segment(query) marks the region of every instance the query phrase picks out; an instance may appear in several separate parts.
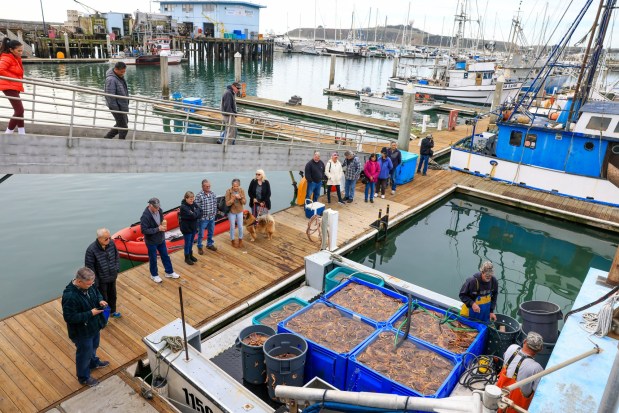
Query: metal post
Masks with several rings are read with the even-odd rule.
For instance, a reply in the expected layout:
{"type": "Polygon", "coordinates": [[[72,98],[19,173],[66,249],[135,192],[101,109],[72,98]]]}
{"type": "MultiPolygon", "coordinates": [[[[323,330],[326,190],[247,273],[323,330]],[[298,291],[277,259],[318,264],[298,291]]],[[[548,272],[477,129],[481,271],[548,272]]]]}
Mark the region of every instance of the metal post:
{"type": "Polygon", "coordinates": [[[393,78],[397,77],[398,73],[399,59],[399,57],[395,57],[393,60],[392,75],[393,78]]]}
{"type": "Polygon", "coordinates": [[[72,95],[71,115],[70,121],[69,138],[72,138],[73,127],[74,123],[74,115],[75,109],[76,95],[76,91],[74,91],[73,90],[72,95]]]}
{"type": "Polygon", "coordinates": [[[614,413],[619,411],[619,350],[615,356],[614,362],[612,367],[597,413],[614,413]]]}
{"type": "Polygon", "coordinates": [[[331,55],[330,71],[329,78],[329,84],[328,86],[330,90],[331,88],[331,87],[334,83],[335,71],[336,59],[336,55],[331,55]]]}
{"type": "Polygon", "coordinates": [[[109,34],[107,34],[106,37],[107,46],[108,56],[110,58],[113,53],[113,52],[111,44],[111,39],[109,34]]]}
{"type": "Polygon", "coordinates": [[[400,120],[400,125],[398,137],[398,149],[407,151],[409,147],[410,135],[413,114],[414,106],[414,100],[415,92],[412,85],[407,85],[404,90],[404,94],[402,100],[402,110],[400,120]]]}
{"type": "Polygon", "coordinates": [[[183,332],[183,338],[184,346],[186,357],[186,361],[189,361],[188,347],[187,340],[185,321],[184,308],[182,293],[182,286],[179,286],[179,296],[180,304],[181,316],[181,320],[183,332]]]}
{"type": "MultiPolygon", "coordinates": [[[[496,82],[495,89],[491,106],[491,112],[493,111],[501,105],[501,99],[502,91],[504,83],[505,80],[503,76],[500,76],[497,80],[496,82]]],[[[493,115],[492,114],[491,120],[494,124],[499,116],[493,115]]]]}
{"type": "Polygon", "coordinates": [[[68,34],[66,31],[64,34],[64,41],[66,53],[66,58],[70,58],[71,56],[70,51],[70,47],[69,43],[68,34]]]}
{"type": "Polygon", "coordinates": [[[160,74],[161,80],[162,98],[168,101],[170,92],[169,87],[169,73],[168,60],[168,56],[160,56],[160,74]]]}
{"type": "Polygon", "coordinates": [[[240,82],[241,80],[242,60],[242,55],[238,52],[237,51],[234,55],[234,68],[235,82],[240,82]]]}
{"type": "Polygon", "coordinates": [[[36,92],[37,84],[33,85],[32,101],[31,118],[31,122],[34,123],[35,112],[36,96],[36,92]]]}

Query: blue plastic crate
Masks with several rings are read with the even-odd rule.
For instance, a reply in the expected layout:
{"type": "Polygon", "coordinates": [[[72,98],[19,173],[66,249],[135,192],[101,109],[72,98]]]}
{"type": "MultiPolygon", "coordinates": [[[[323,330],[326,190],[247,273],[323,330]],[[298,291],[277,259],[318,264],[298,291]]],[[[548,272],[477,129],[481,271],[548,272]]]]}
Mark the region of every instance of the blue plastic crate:
{"type": "MultiPolygon", "coordinates": [[[[393,321],[395,317],[399,314],[401,307],[407,305],[408,301],[407,297],[393,291],[360,279],[355,279],[353,280],[347,280],[325,294],[325,299],[331,302],[331,298],[341,290],[351,283],[359,284],[369,288],[378,290],[388,296],[400,300],[402,304],[399,309],[392,314],[387,320],[378,320],[369,315],[359,314],[362,317],[367,318],[376,323],[381,327],[382,327],[393,321]]],[[[354,310],[334,303],[338,308],[342,308],[355,313],[354,310]]]]}
{"type": "Polygon", "coordinates": [[[202,125],[193,123],[188,123],[187,133],[190,134],[202,134],[202,125]]]}
{"type": "MultiPolygon", "coordinates": [[[[367,339],[374,334],[369,334],[367,338],[363,340],[355,346],[350,351],[343,353],[339,353],[315,342],[307,337],[303,336],[308,344],[308,348],[305,371],[305,380],[308,381],[315,377],[318,377],[339,389],[344,389],[346,384],[346,373],[348,356],[358,348],[364,344],[367,339]]],[[[292,333],[302,335],[287,327],[288,323],[296,317],[310,310],[319,304],[332,305],[322,300],[318,300],[278,324],[278,333],[292,333]]],[[[345,316],[362,322],[377,330],[377,324],[369,320],[358,316],[349,311],[335,307],[345,316]]]]}
{"type": "Polygon", "coordinates": [[[363,280],[382,287],[384,286],[384,280],[380,277],[365,273],[346,267],[336,267],[325,276],[325,286],[324,291],[328,292],[350,277],[348,277],[352,275],[352,277],[363,280]]]}
{"type": "Polygon", "coordinates": [[[442,384],[434,394],[423,394],[413,389],[391,379],[365,365],[357,360],[358,356],[363,353],[366,348],[376,340],[381,332],[392,332],[396,335],[396,330],[391,327],[384,327],[376,332],[349,356],[348,361],[346,380],[346,391],[360,391],[394,394],[405,396],[409,396],[437,398],[441,398],[449,396],[457,384],[462,371],[462,365],[461,360],[450,353],[443,351],[427,345],[411,336],[406,338],[420,348],[436,353],[448,360],[453,366],[453,368],[442,384]]]}
{"type": "MultiPolygon", "coordinates": [[[[487,326],[481,323],[475,322],[464,317],[461,317],[456,314],[455,319],[465,325],[478,331],[478,335],[468,348],[464,353],[456,353],[448,350],[438,345],[418,337],[411,333],[411,335],[418,340],[425,343],[430,346],[453,355],[460,358],[465,353],[470,353],[475,355],[479,355],[483,354],[485,348],[487,336],[487,326]]],[[[443,309],[421,301],[417,301],[417,304],[429,310],[437,312],[444,315],[447,311],[443,309]]],[[[391,326],[396,329],[399,327],[398,319],[407,313],[407,307],[405,307],[392,319],[391,326]]],[[[450,327],[442,327],[446,329],[450,327]]]]}
{"type": "MultiPolygon", "coordinates": [[[[187,97],[182,99],[182,103],[188,105],[192,105],[198,107],[202,105],[202,99],[197,97],[187,97]]],[[[185,111],[194,112],[195,112],[195,108],[184,108],[185,111]]]]}
{"type": "Polygon", "coordinates": [[[278,320],[274,323],[268,323],[262,322],[268,317],[270,317],[273,312],[282,310],[285,306],[293,303],[299,305],[303,308],[308,307],[308,302],[296,297],[290,297],[262,311],[252,318],[252,323],[255,325],[267,325],[277,330],[277,325],[279,322],[284,320],[284,318],[278,320]]]}
{"type": "Polygon", "coordinates": [[[409,182],[413,180],[416,171],[419,155],[414,153],[405,151],[401,151],[402,160],[401,164],[396,167],[395,176],[395,181],[397,185],[401,185],[409,182]]]}

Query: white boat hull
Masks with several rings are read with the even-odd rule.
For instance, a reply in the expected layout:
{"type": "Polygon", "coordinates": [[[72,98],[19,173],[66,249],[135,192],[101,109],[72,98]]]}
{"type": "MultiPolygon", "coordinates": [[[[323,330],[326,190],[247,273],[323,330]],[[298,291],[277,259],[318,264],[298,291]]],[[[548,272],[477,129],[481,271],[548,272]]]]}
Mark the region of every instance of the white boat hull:
{"type": "Polygon", "coordinates": [[[522,164],[469,152],[458,149],[452,148],[450,160],[450,168],[480,176],[487,176],[493,179],[512,183],[565,196],[612,205],[619,206],[619,189],[608,180],[571,174],[555,170],[522,164]],[[490,161],[495,161],[497,165],[492,165],[490,161]]]}
{"type": "MultiPolygon", "coordinates": [[[[393,108],[401,111],[402,107],[402,103],[401,99],[390,99],[376,96],[372,96],[360,95],[360,102],[380,106],[393,108]]],[[[414,112],[423,112],[435,109],[440,106],[440,102],[425,103],[427,102],[414,102],[414,112]]]]}

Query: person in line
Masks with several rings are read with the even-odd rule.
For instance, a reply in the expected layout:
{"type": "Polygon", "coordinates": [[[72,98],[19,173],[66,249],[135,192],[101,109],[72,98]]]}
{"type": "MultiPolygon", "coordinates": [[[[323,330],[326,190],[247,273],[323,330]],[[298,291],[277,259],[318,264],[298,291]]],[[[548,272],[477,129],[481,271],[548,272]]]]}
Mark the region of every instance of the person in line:
{"type": "Polygon", "coordinates": [[[79,384],[95,387],[100,382],[89,374],[93,369],[109,367],[109,361],[102,361],[95,355],[100,341],[100,332],[106,325],[106,321],[103,315],[103,310],[108,304],[94,285],[95,281],[95,274],[90,268],[82,267],[77,272],[74,279],[64,288],[61,301],[63,317],[67,325],[68,336],[76,347],[76,373],[79,384]]]}
{"type": "Polygon", "coordinates": [[[359,179],[361,171],[361,165],[359,159],[352,152],[347,150],[344,154],[345,155],[345,159],[343,167],[345,176],[345,195],[344,200],[348,203],[352,203],[354,199],[355,190],[356,184],[359,179]]]}
{"type": "Polygon", "coordinates": [[[165,233],[167,229],[167,223],[164,219],[160,206],[160,202],[158,198],[151,198],[140,219],[141,230],[144,236],[144,241],[148,251],[151,279],[156,283],[161,283],[162,281],[158,274],[157,259],[157,252],[159,253],[165,272],[165,277],[175,279],[180,277],[173,269],[172,263],[168,254],[165,238],[165,233]]]}
{"type": "Polygon", "coordinates": [[[237,108],[236,101],[236,97],[241,87],[240,83],[235,82],[225,88],[227,89],[222,96],[220,107],[222,113],[223,123],[225,130],[223,138],[219,139],[216,143],[222,144],[227,139],[231,139],[234,146],[237,133],[236,120],[237,108]]]}
{"type": "Polygon", "coordinates": [[[196,197],[195,202],[200,208],[201,212],[201,216],[198,222],[198,237],[197,242],[199,255],[204,255],[203,243],[204,231],[207,230],[207,237],[206,248],[213,251],[217,251],[217,248],[214,244],[213,238],[214,234],[217,211],[217,198],[215,194],[211,189],[211,183],[205,178],[202,182],[202,191],[200,191],[196,197]]]}
{"type": "Polygon", "coordinates": [[[425,176],[427,172],[429,160],[433,153],[432,149],[434,146],[433,136],[431,134],[423,138],[421,142],[420,153],[420,158],[419,163],[417,169],[417,173],[420,173],[423,167],[422,175],[425,176]]]}
{"type": "Polygon", "coordinates": [[[331,203],[331,186],[335,186],[339,204],[344,204],[341,194],[341,183],[344,176],[342,165],[339,160],[339,154],[336,152],[334,152],[325,167],[325,174],[328,179],[327,182],[327,199],[328,203],[331,203]]]}
{"type": "MultiPolygon", "coordinates": [[[[261,168],[256,171],[255,178],[250,183],[248,190],[249,199],[249,203],[252,209],[252,213],[256,218],[260,215],[267,214],[271,208],[271,190],[269,181],[267,180],[264,172],[261,168]]],[[[257,219],[255,224],[257,226],[257,219]]]]}
{"type": "Polygon", "coordinates": [[[486,323],[496,320],[495,310],[498,293],[498,282],[494,275],[493,263],[486,261],[481,266],[479,271],[465,281],[460,290],[459,297],[463,303],[461,310],[460,315],[486,323]]]}
{"type": "Polygon", "coordinates": [[[228,219],[230,223],[230,236],[232,247],[239,248],[243,247],[243,211],[246,201],[246,197],[244,192],[240,185],[241,185],[240,179],[236,178],[232,180],[232,186],[226,192],[225,197],[226,205],[230,208],[228,214],[228,219]],[[235,239],[235,226],[238,226],[238,243],[235,239]]]}
{"type": "Polygon", "coordinates": [[[396,168],[401,164],[402,160],[402,156],[400,151],[397,146],[397,142],[393,141],[390,145],[390,147],[388,150],[388,156],[391,160],[393,168],[390,173],[391,187],[391,194],[394,195],[396,191],[396,181],[395,183],[396,168]]]}
{"type": "Polygon", "coordinates": [[[125,139],[128,132],[128,122],[129,100],[121,97],[128,97],[128,87],[124,77],[126,72],[126,64],[123,62],[117,62],[114,66],[106,72],[105,89],[106,94],[119,96],[120,98],[109,96],[105,97],[107,105],[115,120],[115,125],[104,137],[108,139],[113,139],[117,134],[120,139],[125,139]]]}
{"type": "Polygon", "coordinates": [[[365,188],[365,202],[368,202],[369,197],[369,202],[373,203],[374,196],[375,192],[375,186],[379,176],[380,172],[380,166],[377,160],[376,153],[372,153],[369,159],[364,166],[364,173],[366,177],[367,181],[365,188]]]}
{"type": "Polygon", "coordinates": [[[111,239],[110,231],[106,228],[101,228],[96,231],[96,240],[89,245],[85,253],[85,262],[84,266],[92,270],[95,274],[95,284],[102,296],[103,300],[107,302],[110,308],[112,318],[121,318],[121,313],[117,311],[117,297],[116,282],[120,268],[120,261],[118,251],[114,243],[111,239]]]}
{"type": "Polygon", "coordinates": [[[313,203],[317,201],[320,195],[320,189],[323,184],[323,179],[325,175],[325,164],[320,159],[320,151],[315,151],[313,157],[305,166],[305,177],[307,181],[307,198],[311,199],[313,203]]]}
{"type": "MultiPolygon", "coordinates": [[[[0,76],[8,77],[18,79],[23,79],[24,71],[21,57],[23,52],[23,44],[16,40],[11,40],[5,36],[0,45],[0,76]]],[[[7,98],[13,108],[14,112],[7,126],[5,133],[13,133],[16,127],[19,134],[25,134],[24,113],[24,107],[19,94],[24,91],[23,83],[8,80],[0,79],[0,89],[7,98]]]]}
{"type": "Polygon", "coordinates": [[[388,156],[388,152],[387,148],[382,148],[381,152],[381,156],[377,163],[380,165],[380,172],[378,178],[378,189],[380,193],[381,198],[384,199],[385,197],[385,193],[388,183],[391,172],[393,169],[393,165],[390,158],[388,156]]]}
{"type": "MultiPolygon", "coordinates": [[[[499,388],[504,388],[517,382],[528,378],[543,371],[542,367],[534,358],[536,354],[543,350],[544,345],[542,336],[534,331],[530,331],[524,340],[522,348],[516,344],[510,345],[503,356],[504,364],[502,369],[499,374],[498,380],[496,384],[499,388]]],[[[528,409],[540,379],[535,380],[511,391],[508,396],[516,405],[524,409],[528,409]]],[[[516,413],[515,409],[508,407],[506,410],[499,409],[499,413],[516,413]]]]}
{"type": "Polygon", "coordinates": [[[193,192],[187,190],[181,203],[179,214],[180,220],[180,229],[183,236],[184,244],[185,264],[192,265],[198,260],[193,255],[193,244],[198,228],[198,221],[202,215],[202,211],[199,206],[195,203],[195,196],[193,192]]]}

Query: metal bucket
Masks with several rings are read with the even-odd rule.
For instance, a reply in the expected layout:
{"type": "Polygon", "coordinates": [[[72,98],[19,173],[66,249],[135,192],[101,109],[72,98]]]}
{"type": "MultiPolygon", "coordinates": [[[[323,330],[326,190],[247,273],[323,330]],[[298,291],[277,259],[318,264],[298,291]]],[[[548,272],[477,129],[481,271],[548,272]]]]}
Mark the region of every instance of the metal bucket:
{"type": "Polygon", "coordinates": [[[495,314],[497,319],[494,323],[489,325],[488,341],[485,354],[494,355],[502,358],[507,348],[512,344],[514,344],[518,335],[521,331],[520,323],[515,319],[503,314],[495,314]],[[504,331],[500,331],[501,327],[504,327],[504,331]]]}
{"type": "Polygon", "coordinates": [[[562,319],[563,315],[559,306],[553,303],[544,301],[528,301],[520,304],[519,309],[519,315],[523,318],[522,331],[526,334],[532,331],[536,332],[541,335],[545,343],[556,343],[558,336],[558,321],[562,319]]]}
{"type": "Polygon", "coordinates": [[[267,340],[264,345],[265,359],[267,370],[267,388],[269,396],[272,400],[279,401],[275,396],[274,390],[277,385],[284,385],[302,387],[304,380],[304,371],[308,346],[306,340],[297,335],[286,333],[274,335],[267,340]],[[283,359],[275,357],[287,353],[295,355],[294,357],[283,359]]]}
{"type": "Polygon", "coordinates": [[[242,329],[237,340],[237,347],[240,346],[241,350],[242,367],[243,379],[248,382],[254,384],[258,384],[265,383],[266,379],[266,370],[263,346],[254,346],[243,343],[243,339],[244,339],[253,333],[258,333],[267,336],[272,336],[276,333],[271,327],[260,325],[253,325],[242,329]]]}

